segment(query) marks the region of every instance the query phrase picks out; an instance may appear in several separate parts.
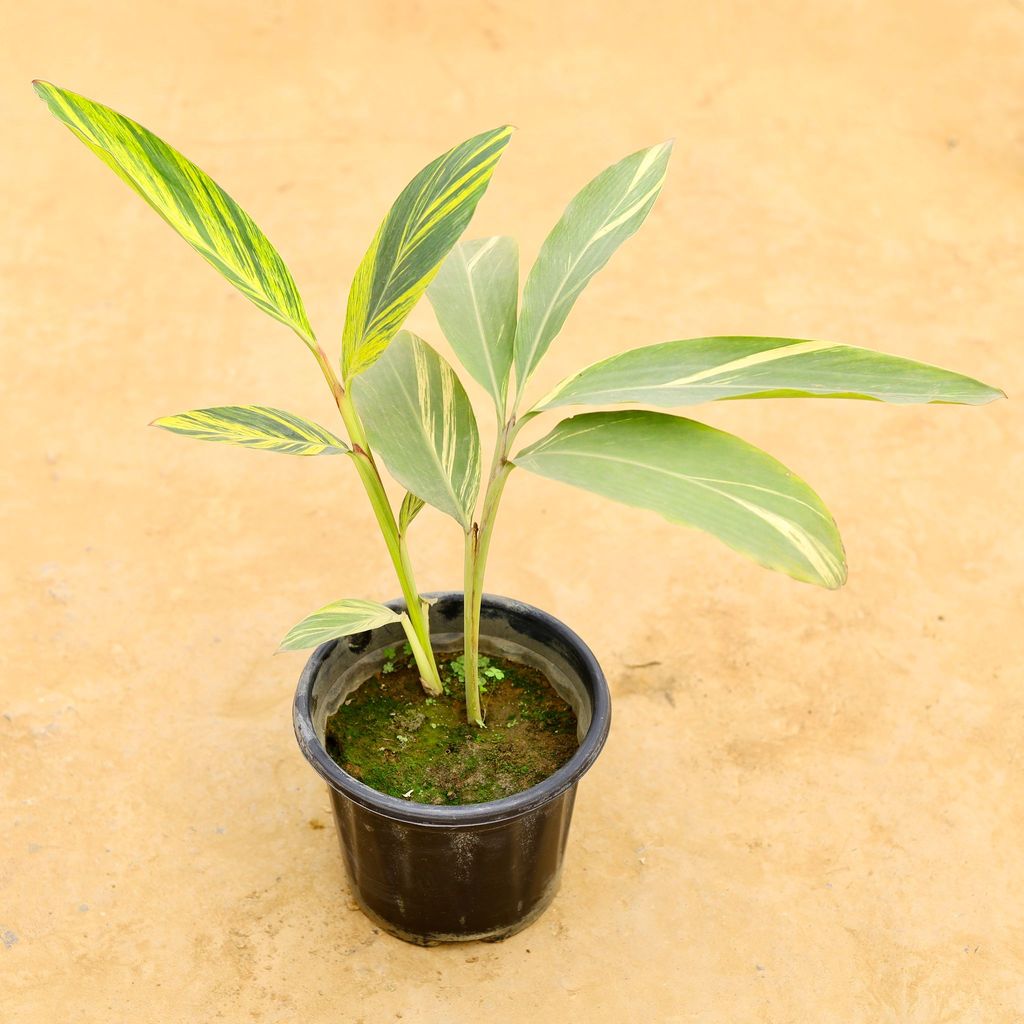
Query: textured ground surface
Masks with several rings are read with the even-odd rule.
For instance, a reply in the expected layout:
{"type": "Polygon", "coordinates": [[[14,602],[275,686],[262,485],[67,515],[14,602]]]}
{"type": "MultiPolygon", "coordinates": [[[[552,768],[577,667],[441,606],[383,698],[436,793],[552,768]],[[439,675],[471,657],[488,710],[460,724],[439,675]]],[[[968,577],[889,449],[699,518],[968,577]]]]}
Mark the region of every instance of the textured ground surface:
{"type": "MultiPolygon", "coordinates": [[[[652,220],[588,289],[538,384],[624,346],[709,333],[774,333],[852,341],[958,367],[1021,394],[1024,8],[1015,1],[611,3],[5,3],[2,43],[2,435],[0,996],[10,1022],[378,1021],[995,1022],[1024,1021],[1022,595],[1020,407],[893,409],[857,403],[733,403],[706,417],[770,449],[819,488],[842,527],[853,571],[844,591],[828,594],[764,572],[705,537],[536,479],[512,478],[489,586],[553,610],[591,640],[617,697],[613,737],[581,791],[562,895],[538,925],[503,945],[419,951],[376,933],[346,897],[324,787],[297,753],[288,712],[301,655],[269,657],[285,627],[328,599],[395,592],[356,482],[335,460],[296,460],[195,444],[145,427],[154,416],[221,402],[263,402],[331,421],[330,402],[302,345],[234,293],[61,127],[32,96],[28,79],[40,75],[110,102],[164,134],[226,185],[284,252],[324,340],[336,352],[346,282],[385,208],[412,171],[451,142],[506,119],[520,127],[473,231],[518,233],[528,260],[574,189],[617,156],[671,135],[678,139],[671,177],[652,220]]],[[[415,551],[424,588],[458,585],[460,538],[450,523],[425,512],[415,551]]],[[[437,340],[426,307],[412,325],[437,340]]]]}

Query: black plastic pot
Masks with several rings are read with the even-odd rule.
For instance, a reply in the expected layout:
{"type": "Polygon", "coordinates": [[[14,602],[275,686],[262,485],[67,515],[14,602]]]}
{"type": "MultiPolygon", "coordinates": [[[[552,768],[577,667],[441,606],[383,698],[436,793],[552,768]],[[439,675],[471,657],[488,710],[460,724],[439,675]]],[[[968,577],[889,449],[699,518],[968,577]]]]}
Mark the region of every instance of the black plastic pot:
{"type": "MultiPolygon", "coordinates": [[[[448,807],[421,804],[380,794],[343,771],[328,755],[324,745],[325,723],[344,699],[376,671],[385,658],[383,650],[405,640],[400,625],[391,625],[319,646],[300,677],[293,708],[295,733],[304,755],[328,784],[345,866],[357,902],[373,921],[395,936],[421,945],[470,940],[498,941],[529,925],[551,903],[558,886],[577,784],[601,751],[610,725],[610,698],[605,678],[592,653],[576,634],[544,611],[506,598],[485,595],[481,623],[481,651],[507,655],[540,668],[578,715],[580,745],[568,763],[538,785],[499,801],[448,807]]],[[[462,593],[431,594],[430,629],[438,651],[461,648],[463,604],[462,593]]]]}

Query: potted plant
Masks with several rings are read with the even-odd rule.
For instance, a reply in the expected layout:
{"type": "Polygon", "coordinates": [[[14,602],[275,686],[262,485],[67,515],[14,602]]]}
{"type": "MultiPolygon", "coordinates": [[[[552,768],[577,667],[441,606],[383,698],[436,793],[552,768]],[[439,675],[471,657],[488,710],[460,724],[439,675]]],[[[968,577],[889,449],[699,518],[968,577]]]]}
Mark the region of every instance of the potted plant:
{"type": "Polygon", "coordinates": [[[517,466],[702,529],[771,569],[831,589],[847,579],[843,548],[833,519],[816,493],[774,458],[728,433],[664,410],[723,400],[784,397],[853,398],[899,403],[987,404],[1003,393],[972,378],[907,359],[825,342],[750,336],[676,340],[626,351],[585,368],[534,401],[526,394],[534,373],[586,284],[648,215],[664,182],[671,146],[666,143],[632,154],[601,173],[578,193],[543,244],[520,295],[517,243],[506,236],[458,242],[512,134],[507,126],[482,133],[444,153],[413,177],[384,219],[358,268],[349,293],[338,368],[321,348],[284,261],[251,219],[208,176],[156,136],[112,109],[39,81],[35,87],[52,112],[253,303],[294,330],[316,360],[338,406],[345,437],[294,414],[257,405],[195,410],[157,420],[156,425],[187,436],[302,456],[341,455],[355,468],[372,507],[403,596],[383,603],[349,597],[330,603],[291,628],[283,649],[316,648],[299,681],[294,706],[295,731],[305,756],[329,784],[345,864],[358,902],[386,930],[418,943],[508,936],[541,914],[556,890],[577,783],[599,753],[611,722],[608,690],[600,668],[584,642],[557,619],[530,606],[483,593],[487,557],[505,485],[517,466]],[[409,531],[425,503],[454,518],[465,537],[462,591],[423,595],[417,588],[408,546],[409,531]],[[484,473],[474,408],[451,364],[401,324],[424,292],[453,351],[493,404],[498,430],[484,473]],[[543,438],[522,446],[522,429],[542,415],[556,420],[543,438]],[[382,465],[407,492],[396,511],[385,490],[382,465]],[[559,419],[560,411],[574,405],[599,408],[559,419]]]}

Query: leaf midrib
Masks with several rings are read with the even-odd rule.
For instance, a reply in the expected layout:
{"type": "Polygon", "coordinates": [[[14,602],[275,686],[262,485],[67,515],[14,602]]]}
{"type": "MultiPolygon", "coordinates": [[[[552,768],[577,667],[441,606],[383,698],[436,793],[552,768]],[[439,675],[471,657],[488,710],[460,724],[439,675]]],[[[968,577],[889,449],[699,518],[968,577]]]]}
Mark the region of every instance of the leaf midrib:
{"type": "MultiPolygon", "coordinates": [[[[771,488],[742,481],[733,481],[697,476],[673,471],[666,468],[637,460],[599,453],[583,452],[572,449],[561,448],[554,454],[607,461],[645,469],[702,487],[732,501],[743,504],[741,499],[720,488],[711,485],[715,483],[753,488],[789,501],[793,501],[805,507],[827,523],[832,524],[832,519],[802,499],[771,488]]],[[[535,454],[543,454],[544,450],[540,449],[535,454]]]]}
{"type": "MultiPolygon", "coordinates": [[[[483,351],[489,376],[491,381],[491,392],[496,401],[500,401],[500,394],[501,390],[497,377],[490,347],[487,342],[487,337],[479,304],[475,279],[469,262],[466,258],[464,250],[460,247],[459,252],[464,266],[472,300],[474,314],[477,324],[480,349],[483,351]]],[[[487,250],[483,249],[474,255],[475,260],[487,250]]]]}

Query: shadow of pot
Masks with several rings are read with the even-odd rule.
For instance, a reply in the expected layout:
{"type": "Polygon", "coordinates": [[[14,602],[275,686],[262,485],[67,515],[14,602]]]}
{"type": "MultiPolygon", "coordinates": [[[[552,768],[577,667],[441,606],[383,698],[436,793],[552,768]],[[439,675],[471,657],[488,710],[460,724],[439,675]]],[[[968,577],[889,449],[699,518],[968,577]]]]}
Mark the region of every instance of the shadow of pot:
{"type": "MultiPolygon", "coordinates": [[[[552,901],[558,887],[577,785],[602,750],[610,725],[610,698],[604,675],[590,650],[574,632],[544,611],[506,598],[484,595],[481,622],[481,652],[510,656],[541,669],[578,716],[579,746],[569,761],[544,781],[520,793],[493,802],[455,806],[421,804],[380,794],[342,770],[327,754],[324,741],[327,718],[385,661],[384,650],[404,642],[401,625],[393,624],[321,645],[312,655],[299,680],[293,707],[294,732],[305,757],[328,784],[345,866],[355,899],[369,918],[392,935],[421,945],[474,940],[496,941],[508,937],[537,919],[552,901]]],[[[463,602],[461,591],[431,595],[430,629],[437,651],[461,650],[463,602]]],[[[400,610],[405,604],[395,600],[389,606],[400,610]]]]}

